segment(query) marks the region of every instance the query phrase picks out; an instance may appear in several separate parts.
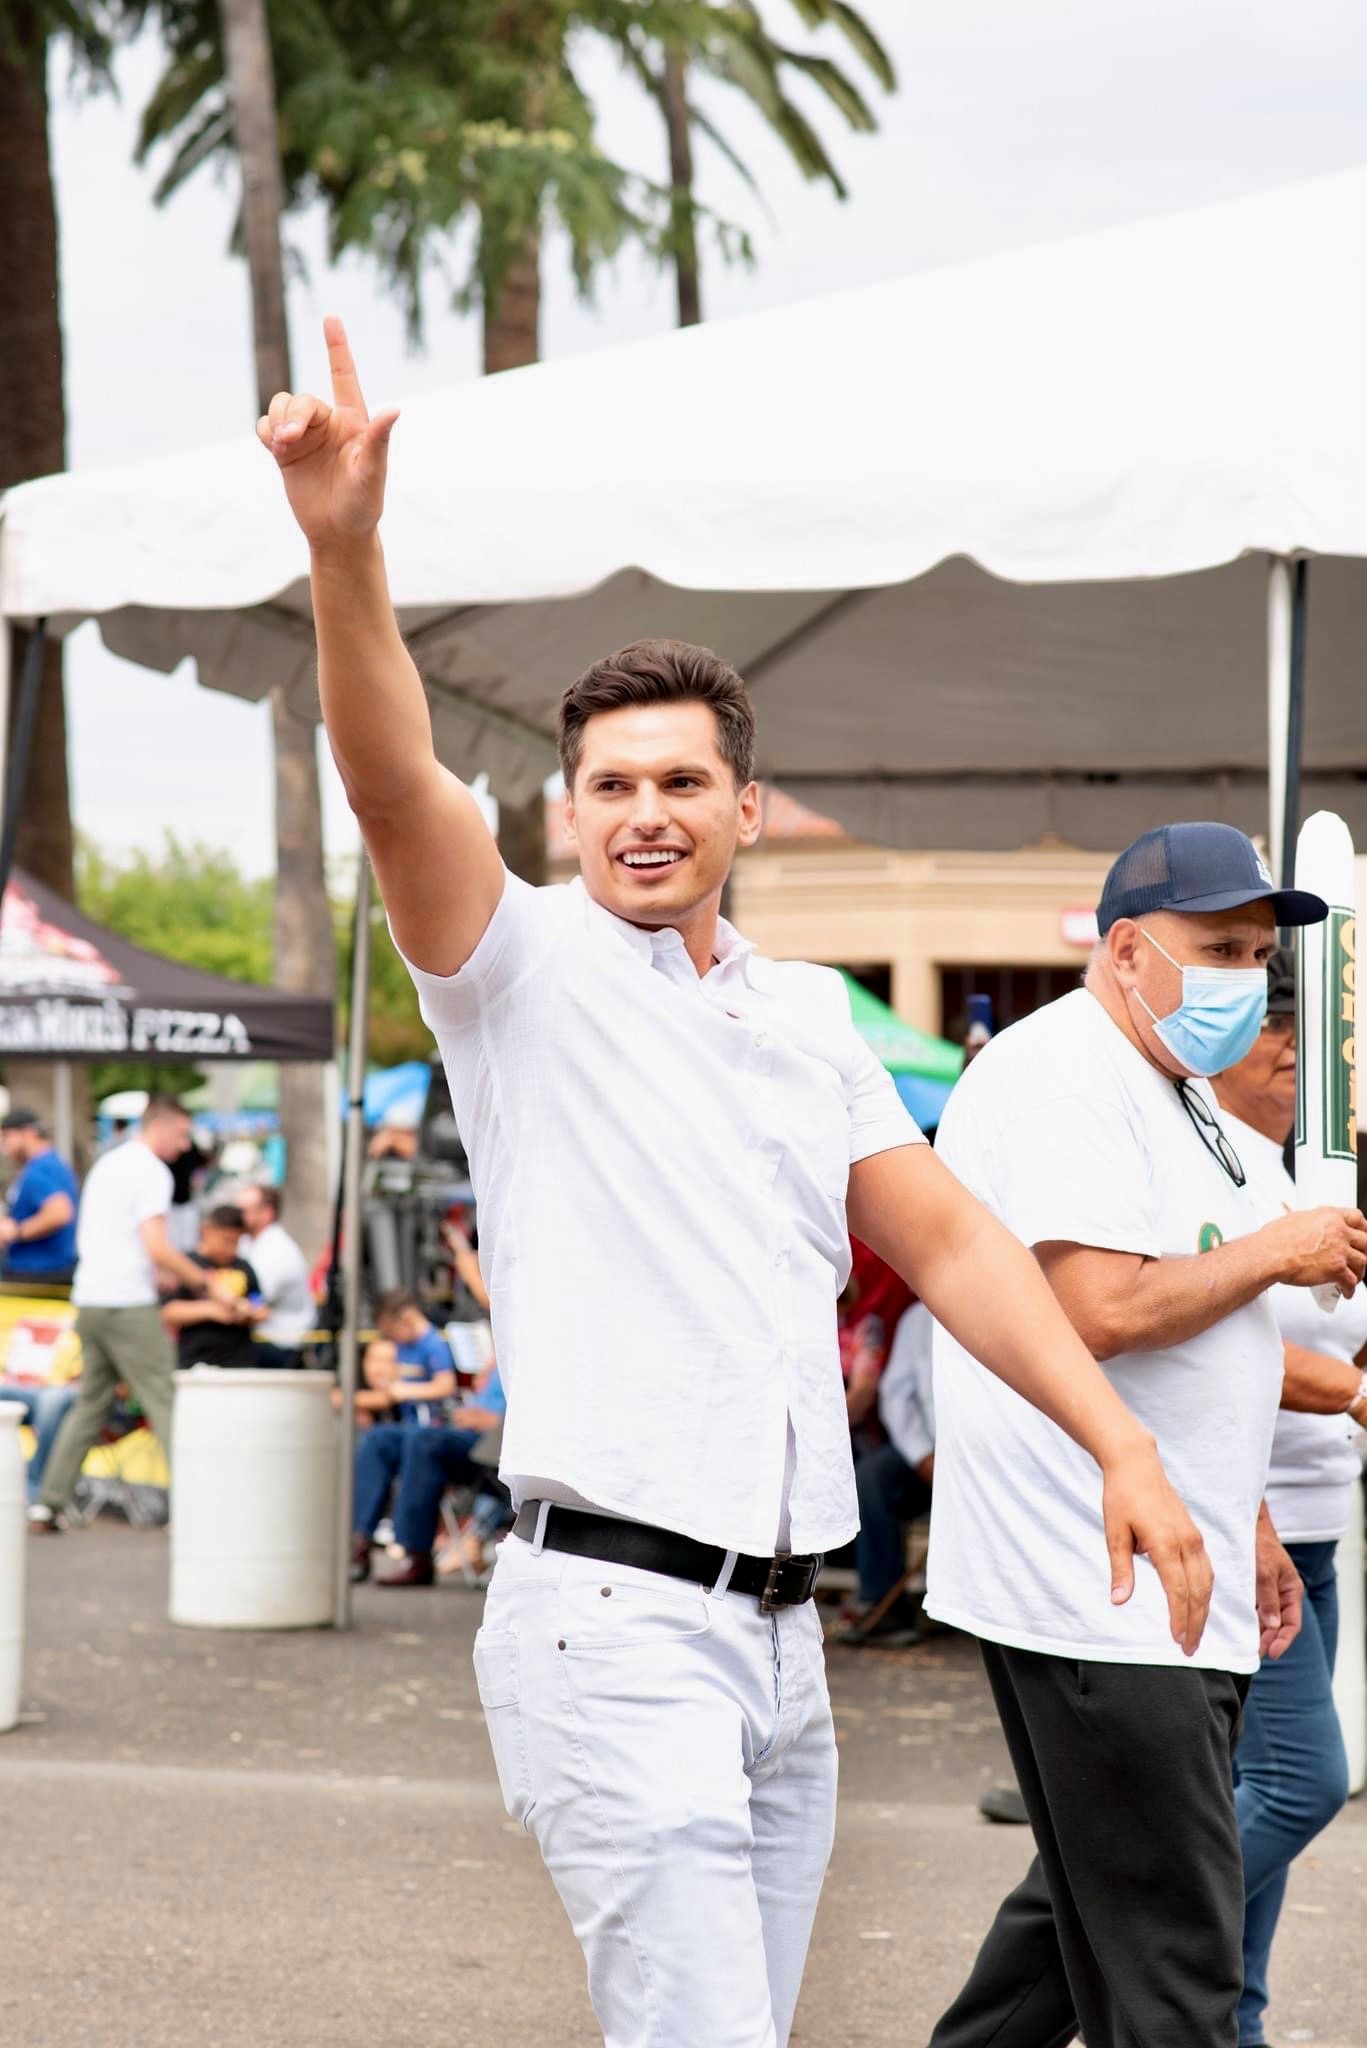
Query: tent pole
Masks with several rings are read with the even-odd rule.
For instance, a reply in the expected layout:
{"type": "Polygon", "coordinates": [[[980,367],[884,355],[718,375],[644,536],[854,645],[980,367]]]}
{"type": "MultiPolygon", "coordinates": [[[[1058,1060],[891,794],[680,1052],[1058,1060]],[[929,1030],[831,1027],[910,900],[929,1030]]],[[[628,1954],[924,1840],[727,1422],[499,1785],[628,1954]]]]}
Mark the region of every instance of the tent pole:
{"type": "Polygon", "coordinates": [[[1293,564],[1284,786],[1280,868],[1274,869],[1281,887],[1293,887],[1297,840],[1300,822],[1305,694],[1308,564],[1303,556],[1293,564]]]}
{"type": "Polygon", "coordinates": [[[3,791],[3,817],[0,821],[0,900],[8,884],[13,864],[19,821],[41,690],[47,621],[40,617],[33,627],[26,651],[12,726],[12,738],[6,758],[6,778],[3,791]]]}
{"type": "MultiPolygon", "coordinates": [[[[9,744],[11,662],[13,642],[13,630],[9,620],[0,613],[0,823],[3,822],[3,793],[6,787],[9,744]]],[[[3,544],[3,528],[0,524],[0,548],[3,544]]]]}
{"type": "Polygon", "coordinates": [[[1290,700],[1292,585],[1291,563],[1284,557],[1276,556],[1269,558],[1267,651],[1268,655],[1268,825],[1269,865],[1275,878],[1282,874],[1284,861],[1283,834],[1286,810],[1288,721],[1290,700]]]}
{"type": "Polygon", "coordinates": [[[351,1626],[350,1560],[354,1493],[355,1420],[362,1257],[362,1175],[364,1160],[364,1087],[367,1051],[371,870],[365,850],[361,851],[357,865],[352,956],[347,1083],[348,1090],[342,1217],[343,1324],[338,1366],[342,1402],[338,1440],[337,1528],[336,1533],[334,1627],[345,1630],[351,1626]]]}
{"type": "Polygon", "coordinates": [[[53,1064],[53,1139],[56,1151],[68,1164],[72,1163],[74,1155],[74,1135],[72,1072],[70,1060],[60,1059],[53,1064]]]}

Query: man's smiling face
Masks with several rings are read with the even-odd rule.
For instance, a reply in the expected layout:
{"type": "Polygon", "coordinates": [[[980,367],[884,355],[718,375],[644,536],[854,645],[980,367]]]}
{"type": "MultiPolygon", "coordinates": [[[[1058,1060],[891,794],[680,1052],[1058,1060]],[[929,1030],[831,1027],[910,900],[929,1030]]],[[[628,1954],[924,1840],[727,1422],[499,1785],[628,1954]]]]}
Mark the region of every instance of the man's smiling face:
{"type": "Polygon", "coordinates": [[[646,928],[685,927],[695,916],[715,909],[738,846],[753,845],[761,827],[759,793],[753,781],[740,789],[719,747],[716,714],[702,702],[686,701],[624,708],[596,714],[585,725],[574,784],[566,796],[567,831],[578,851],[585,884],[593,899],[619,917],[646,928]]]}

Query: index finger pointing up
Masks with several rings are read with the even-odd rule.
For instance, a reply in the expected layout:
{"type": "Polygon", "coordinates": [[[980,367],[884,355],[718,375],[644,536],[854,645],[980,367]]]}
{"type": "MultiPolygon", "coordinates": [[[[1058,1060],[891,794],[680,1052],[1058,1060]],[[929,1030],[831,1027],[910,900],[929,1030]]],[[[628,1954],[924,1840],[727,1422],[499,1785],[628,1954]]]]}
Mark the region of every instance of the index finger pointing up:
{"type": "Polygon", "coordinates": [[[324,321],[324,334],[329,356],[333,401],[336,406],[366,413],[366,408],[343,323],[339,317],[329,316],[324,321]]]}

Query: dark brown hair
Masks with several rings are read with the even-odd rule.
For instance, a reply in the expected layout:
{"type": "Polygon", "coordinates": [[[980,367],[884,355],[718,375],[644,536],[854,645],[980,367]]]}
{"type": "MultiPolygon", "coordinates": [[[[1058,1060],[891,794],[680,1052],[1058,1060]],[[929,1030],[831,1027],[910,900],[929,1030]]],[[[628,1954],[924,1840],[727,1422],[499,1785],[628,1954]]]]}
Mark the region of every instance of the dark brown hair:
{"type": "Polygon", "coordinates": [[[618,709],[668,703],[698,702],[710,707],[716,719],[719,751],[732,770],[738,788],[746,786],[754,777],[755,725],[753,709],[745,684],[737,672],[713,651],[676,640],[642,639],[593,664],[564,691],[559,708],[558,744],[561,767],[567,787],[572,789],[580,759],[584,729],[593,716],[618,709]]]}
{"type": "Polygon", "coordinates": [[[244,1233],[245,1223],[241,1210],[232,1204],[222,1204],[213,1207],[203,1219],[204,1223],[211,1227],[234,1231],[239,1237],[244,1233]]]}
{"type": "Polygon", "coordinates": [[[412,1292],[402,1287],[394,1287],[384,1291],[376,1298],[374,1310],[376,1324],[388,1323],[409,1309],[420,1309],[416,1298],[412,1292]]]}

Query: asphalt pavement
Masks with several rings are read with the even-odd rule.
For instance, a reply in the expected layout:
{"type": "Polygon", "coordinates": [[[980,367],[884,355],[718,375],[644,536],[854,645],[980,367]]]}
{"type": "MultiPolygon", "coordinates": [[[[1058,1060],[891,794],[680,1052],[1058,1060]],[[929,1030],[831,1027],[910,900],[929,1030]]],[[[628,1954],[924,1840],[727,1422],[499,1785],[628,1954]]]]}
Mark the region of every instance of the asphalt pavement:
{"type": "MultiPolygon", "coordinates": [[[[107,1523],[30,1543],[28,1653],[22,1724],[0,1739],[0,1924],[7,1934],[0,1978],[0,2043],[19,2048],[541,2048],[598,2042],[578,1954],[532,1844],[500,1807],[469,1661],[481,1596],[450,1584],[423,1592],[359,1588],[352,1632],[233,1633],[172,1629],[166,1619],[167,1535],[107,1523]]],[[[982,1822],[975,1801],[1008,1768],[990,1700],[970,1643],[949,1635],[905,1651],[830,1652],[842,1765],[841,1822],[793,2040],[795,2048],[924,2048],[933,2019],[962,1979],[998,1899],[1029,1861],[1028,1832],[982,1822]]],[[[1367,1806],[1357,1801],[1294,1870],[1275,1968],[1271,2039],[1328,2048],[1367,2048],[1367,1978],[1361,1965],[1362,1907],[1367,1895],[1367,1806]]]]}

